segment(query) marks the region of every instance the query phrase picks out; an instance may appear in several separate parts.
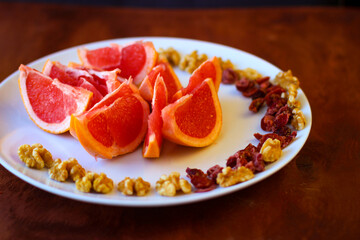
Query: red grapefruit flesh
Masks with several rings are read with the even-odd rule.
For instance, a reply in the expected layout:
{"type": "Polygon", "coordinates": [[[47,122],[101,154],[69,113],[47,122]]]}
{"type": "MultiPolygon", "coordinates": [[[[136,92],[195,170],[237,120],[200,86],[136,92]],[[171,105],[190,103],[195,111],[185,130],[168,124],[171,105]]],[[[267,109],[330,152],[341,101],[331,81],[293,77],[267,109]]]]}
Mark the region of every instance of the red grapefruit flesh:
{"type": "Polygon", "coordinates": [[[109,47],[105,47],[92,50],[89,50],[85,48],[79,48],[78,51],[78,55],[80,59],[80,60],[85,67],[94,68],[100,70],[111,70],[115,69],[120,65],[121,59],[121,49],[119,45],[115,44],[111,44],[111,46],[109,47]]]}
{"type": "Polygon", "coordinates": [[[214,88],[215,86],[216,91],[218,91],[221,82],[222,74],[222,70],[219,61],[217,57],[213,57],[213,58],[206,61],[199,66],[192,74],[189,79],[189,83],[188,86],[182,89],[175,93],[172,100],[173,102],[185,95],[190,93],[204,81],[205,79],[210,78],[213,80],[214,88]]]}
{"type": "Polygon", "coordinates": [[[38,71],[24,65],[19,66],[20,76],[18,81],[21,95],[23,102],[29,116],[36,125],[45,131],[52,133],[59,134],[68,131],[70,127],[70,118],[71,114],[79,114],[83,112],[87,109],[88,105],[92,98],[93,93],[85,89],[79,87],[75,87],[62,83],[56,79],[54,80],[38,71]]]}
{"type": "Polygon", "coordinates": [[[168,62],[161,62],[156,66],[151,70],[151,71],[145,78],[141,84],[139,88],[140,93],[143,98],[148,101],[151,101],[153,97],[154,87],[156,79],[159,74],[163,78],[168,94],[168,102],[170,102],[171,101],[173,96],[176,92],[182,88],[181,84],[178,78],[174,72],[171,66],[168,62]]]}
{"type": "Polygon", "coordinates": [[[212,79],[208,78],[201,83],[201,85],[194,89],[192,93],[185,95],[175,102],[166,106],[162,111],[163,126],[162,131],[164,137],[169,140],[178,144],[187,146],[200,147],[208,146],[214,142],[218,136],[220,132],[222,124],[222,115],[221,108],[215,87],[213,83],[212,79]]]}
{"type": "Polygon", "coordinates": [[[79,57],[84,66],[97,69],[108,70],[112,70],[118,68],[121,70],[120,77],[127,79],[131,76],[134,80],[134,84],[139,85],[146,75],[148,73],[149,73],[156,63],[158,55],[152,43],[148,42],[137,41],[132,43],[122,46],[116,44],[112,44],[111,47],[106,47],[93,50],[89,50],[84,48],[79,49],[78,52],[79,57]]]}
{"type": "Polygon", "coordinates": [[[68,63],[69,68],[81,70],[87,73],[85,77],[87,81],[88,81],[96,87],[102,94],[104,96],[110,92],[114,91],[115,89],[119,87],[121,83],[125,81],[125,79],[120,78],[120,71],[119,69],[115,69],[110,71],[102,70],[98,70],[86,67],[83,66],[73,62],[68,63]]]}
{"type": "Polygon", "coordinates": [[[81,87],[93,93],[93,97],[88,107],[89,109],[96,103],[100,101],[103,97],[103,96],[96,87],[87,80],[92,77],[85,71],[68,67],[58,62],[52,62],[48,60],[45,64],[43,69],[43,73],[53,79],[57,78],[60,82],[76,87],[81,87]]]}
{"type": "Polygon", "coordinates": [[[162,77],[159,74],[155,82],[154,88],[154,92],[152,102],[152,111],[149,116],[148,123],[148,127],[147,134],[144,141],[143,150],[143,157],[148,158],[159,158],[163,139],[162,134],[162,127],[163,123],[161,115],[161,111],[167,104],[167,91],[166,86],[162,77]]]}
{"type": "Polygon", "coordinates": [[[134,151],[143,140],[147,129],[147,121],[149,113],[149,107],[147,102],[136,92],[134,92],[129,82],[125,82],[117,89],[106,96],[90,110],[80,115],[72,115],[71,123],[78,139],[84,148],[93,156],[110,159],[116,156],[128,153],[134,151]]]}

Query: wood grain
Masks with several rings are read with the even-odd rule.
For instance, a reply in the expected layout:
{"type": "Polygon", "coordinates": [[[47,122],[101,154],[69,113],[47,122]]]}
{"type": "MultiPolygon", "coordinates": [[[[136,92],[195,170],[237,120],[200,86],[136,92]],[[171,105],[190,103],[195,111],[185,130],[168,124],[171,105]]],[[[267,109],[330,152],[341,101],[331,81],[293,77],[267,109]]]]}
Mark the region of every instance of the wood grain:
{"type": "Polygon", "coordinates": [[[90,42],[107,39],[137,36],[168,36],[198,39],[224,44],[247,51],[267,60],[284,70],[291,69],[301,82],[301,87],[310,101],[313,115],[313,125],[310,137],[298,155],[285,168],[266,180],[244,190],[226,196],[195,204],[163,208],[129,208],[102,206],[78,202],[53,195],[38,189],[22,181],[0,166],[0,239],[201,239],[357,239],[360,235],[360,190],[359,101],[360,77],[360,13],[359,8],[267,8],[174,10],[158,9],[139,9],[15,3],[0,2],[0,80],[4,79],[18,68],[21,63],[28,63],[43,56],[62,49],[90,42]]]}

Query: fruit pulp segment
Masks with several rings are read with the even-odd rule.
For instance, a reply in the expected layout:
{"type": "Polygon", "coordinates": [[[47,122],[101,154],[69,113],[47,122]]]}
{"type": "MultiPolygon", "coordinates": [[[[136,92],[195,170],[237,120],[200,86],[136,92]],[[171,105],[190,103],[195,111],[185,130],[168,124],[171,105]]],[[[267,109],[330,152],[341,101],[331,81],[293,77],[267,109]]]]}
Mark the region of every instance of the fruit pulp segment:
{"type": "Polygon", "coordinates": [[[185,95],[189,93],[202,83],[201,82],[207,78],[212,78],[215,86],[216,76],[216,70],[214,65],[213,62],[209,61],[206,61],[193,73],[189,80],[189,85],[185,88],[183,90],[183,95],[185,95]]]}
{"type": "Polygon", "coordinates": [[[108,147],[112,146],[114,142],[120,147],[124,147],[133,141],[139,134],[142,128],[143,120],[143,109],[142,105],[138,99],[132,95],[126,95],[116,100],[112,104],[88,122],[88,128],[91,134],[94,138],[105,146],[108,147]]]}
{"type": "Polygon", "coordinates": [[[204,82],[199,88],[195,90],[191,99],[177,109],[175,113],[176,124],[178,125],[179,129],[187,135],[198,138],[203,138],[207,136],[213,129],[216,123],[216,111],[212,96],[211,90],[208,84],[204,82]]]}
{"type": "Polygon", "coordinates": [[[176,84],[178,83],[178,79],[177,79],[173,76],[170,68],[171,68],[170,64],[166,63],[161,63],[155,67],[149,74],[149,79],[153,87],[155,85],[155,81],[158,75],[162,76],[168,93],[168,102],[170,102],[173,96],[180,88],[181,87],[176,84]]]}
{"type": "Polygon", "coordinates": [[[93,50],[87,51],[86,56],[89,62],[92,66],[100,68],[106,70],[112,70],[116,68],[119,64],[120,56],[120,52],[118,48],[114,47],[103,47],[105,48],[101,48],[93,50]]]}
{"type": "Polygon", "coordinates": [[[146,61],[146,54],[144,46],[140,43],[136,42],[136,43],[126,46],[121,50],[121,59],[119,67],[121,71],[120,76],[124,78],[128,78],[131,76],[135,77],[141,70],[143,67],[146,61]]]}
{"type": "Polygon", "coordinates": [[[53,84],[51,79],[45,78],[38,73],[34,72],[30,72],[27,79],[26,83],[26,87],[29,100],[33,110],[37,117],[43,121],[49,123],[59,123],[63,121],[68,115],[76,111],[77,106],[75,100],[68,96],[63,94],[61,90],[53,84]]]}

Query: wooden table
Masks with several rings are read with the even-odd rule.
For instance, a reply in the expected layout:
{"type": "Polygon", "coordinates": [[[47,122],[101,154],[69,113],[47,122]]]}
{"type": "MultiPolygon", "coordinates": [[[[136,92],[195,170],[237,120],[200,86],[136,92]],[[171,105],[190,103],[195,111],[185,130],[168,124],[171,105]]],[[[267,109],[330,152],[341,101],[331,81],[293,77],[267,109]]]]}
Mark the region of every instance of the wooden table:
{"type": "Polygon", "coordinates": [[[360,235],[360,145],[359,138],[360,66],[360,9],[342,8],[266,8],[193,10],[129,9],[102,7],[8,3],[1,2],[0,7],[0,80],[4,79],[18,68],[21,63],[27,63],[50,53],[77,45],[100,40],[136,36],[167,36],[199,39],[223,44],[247,51],[271,62],[283,70],[291,69],[301,82],[301,86],[311,104],[313,119],[313,127],[309,138],[302,150],[285,168],[264,181],[238,192],[211,200],[182,206],[159,208],[132,208],[103,206],[84,203],[63,198],[38,189],[21,180],[0,166],[0,239],[211,239],[357,239],[360,235]]]}

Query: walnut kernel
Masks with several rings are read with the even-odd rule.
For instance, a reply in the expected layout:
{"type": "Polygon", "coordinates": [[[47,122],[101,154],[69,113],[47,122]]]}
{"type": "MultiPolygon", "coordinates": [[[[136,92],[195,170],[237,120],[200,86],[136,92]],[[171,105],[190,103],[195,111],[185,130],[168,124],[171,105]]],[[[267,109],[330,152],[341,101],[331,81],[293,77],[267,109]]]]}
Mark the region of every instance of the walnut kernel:
{"type": "Polygon", "coordinates": [[[235,69],[235,67],[233,63],[228,59],[225,61],[220,57],[218,57],[220,64],[220,65],[223,71],[224,70],[229,68],[231,69],[235,69]]]}
{"type": "Polygon", "coordinates": [[[67,164],[66,162],[61,162],[61,160],[56,158],[55,163],[49,170],[49,172],[50,178],[51,178],[57,181],[63,182],[67,180],[68,177],[67,164]]]}
{"type": "Polygon", "coordinates": [[[92,182],[85,176],[80,179],[79,179],[75,182],[76,186],[77,189],[82,192],[90,192],[92,188],[92,182]]]}
{"type": "Polygon", "coordinates": [[[182,57],[180,62],[179,64],[179,68],[188,72],[191,73],[196,69],[204,62],[208,59],[208,56],[205,54],[200,54],[200,56],[196,50],[189,54],[188,54],[182,57]]]}
{"type": "Polygon", "coordinates": [[[244,77],[250,80],[255,80],[262,77],[262,75],[254,69],[250,68],[244,68],[246,69],[238,70],[237,71],[238,75],[239,73],[240,80],[243,76],[244,77]]]}
{"type": "Polygon", "coordinates": [[[278,139],[274,139],[268,138],[264,143],[262,147],[261,148],[260,152],[262,155],[264,161],[267,162],[272,162],[276,161],[280,158],[282,154],[281,143],[278,139]]]}
{"type": "Polygon", "coordinates": [[[40,169],[44,168],[44,166],[48,168],[52,167],[53,163],[53,159],[51,153],[40,144],[38,142],[37,144],[33,144],[32,146],[25,144],[21,145],[18,149],[18,155],[21,160],[25,163],[27,167],[33,168],[40,169]]]}
{"type": "Polygon", "coordinates": [[[180,187],[183,192],[186,193],[186,194],[191,192],[192,188],[191,184],[186,180],[182,178],[181,178],[179,182],[180,182],[180,187]]]}
{"type": "Polygon", "coordinates": [[[110,192],[113,190],[114,186],[112,179],[108,178],[105,173],[101,173],[101,174],[94,178],[93,184],[93,188],[96,192],[103,193],[105,194],[110,192]]]}
{"type": "Polygon", "coordinates": [[[166,59],[170,64],[175,66],[179,65],[181,57],[179,53],[174,48],[170,47],[166,49],[160,48],[159,49],[159,59],[166,59]]]}
{"type": "Polygon", "coordinates": [[[174,184],[169,181],[161,181],[159,180],[156,184],[156,189],[159,194],[163,196],[175,196],[176,194],[176,188],[174,184]]]}
{"type": "Polygon", "coordinates": [[[190,183],[186,180],[182,178],[181,180],[180,178],[180,174],[177,172],[172,172],[169,176],[163,175],[160,178],[156,183],[156,189],[159,194],[165,196],[175,196],[177,191],[180,190],[184,192],[185,193],[190,193],[191,191],[191,187],[190,183]]]}
{"type": "Polygon", "coordinates": [[[133,195],[134,193],[134,180],[128,177],[125,178],[125,179],[120,182],[119,182],[118,186],[118,190],[124,194],[125,195],[133,195]]]}
{"type": "Polygon", "coordinates": [[[136,193],[137,196],[144,196],[149,192],[150,188],[150,183],[145,181],[140,177],[138,177],[135,181],[134,185],[134,189],[136,193]]]}
{"type": "Polygon", "coordinates": [[[99,176],[98,174],[94,172],[89,171],[87,172],[86,172],[85,176],[81,178],[76,180],[76,187],[79,191],[86,192],[90,192],[93,187],[93,183],[94,179],[98,177],[99,176]]]}
{"type": "Polygon", "coordinates": [[[281,72],[277,74],[274,80],[274,82],[278,84],[283,88],[287,90],[289,90],[291,85],[293,85],[293,88],[297,89],[298,88],[299,88],[300,83],[297,77],[293,76],[291,70],[286,71],[288,72],[281,72]]]}
{"type": "Polygon", "coordinates": [[[292,112],[293,115],[292,116],[293,118],[291,122],[292,126],[297,130],[301,130],[304,129],[306,122],[305,117],[302,111],[298,108],[294,108],[292,112]]]}
{"type": "Polygon", "coordinates": [[[222,187],[228,187],[236,184],[242,182],[246,181],[254,177],[254,176],[253,172],[249,169],[243,166],[240,167],[236,169],[233,169],[229,167],[223,168],[222,172],[218,174],[216,181],[222,187]]]}
{"type": "Polygon", "coordinates": [[[69,174],[69,176],[72,180],[76,182],[79,178],[80,179],[85,176],[86,172],[85,170],[78,162],[75,158],[69,158],[69,159],[65,161],[63,161],[67,163],[67,170],[69,174]]]}

